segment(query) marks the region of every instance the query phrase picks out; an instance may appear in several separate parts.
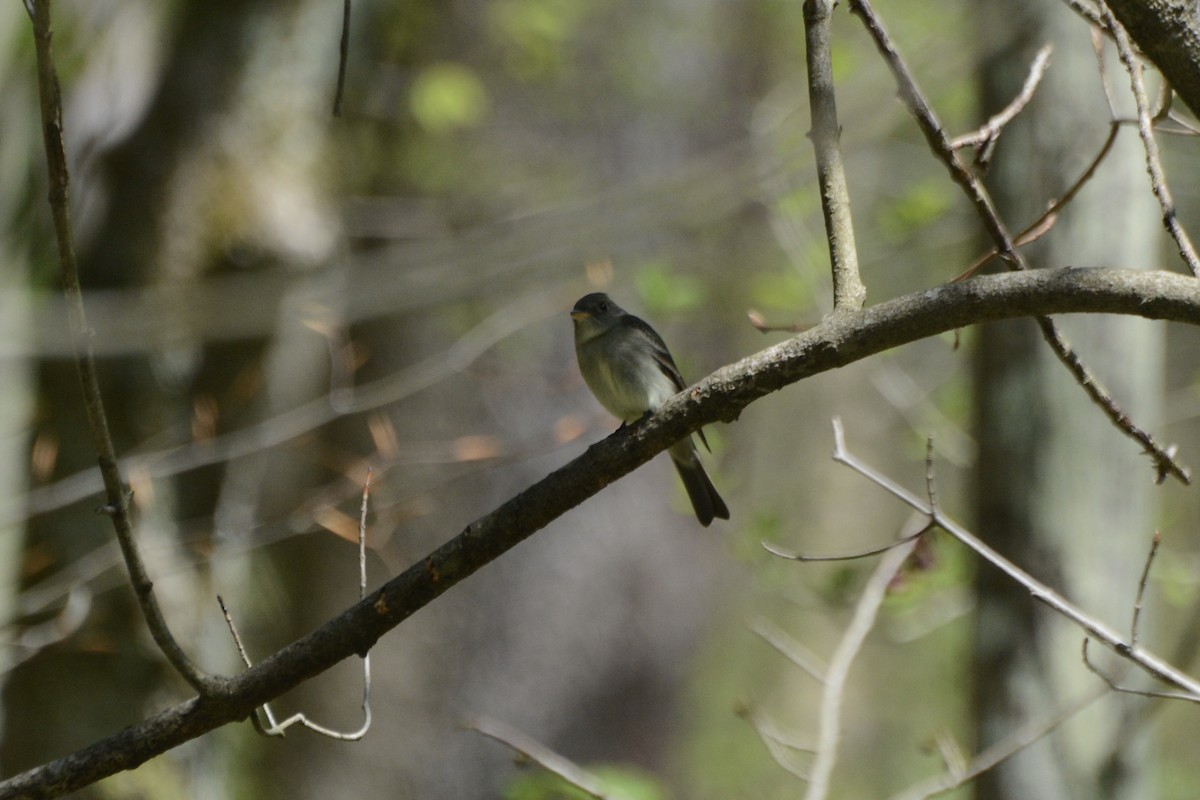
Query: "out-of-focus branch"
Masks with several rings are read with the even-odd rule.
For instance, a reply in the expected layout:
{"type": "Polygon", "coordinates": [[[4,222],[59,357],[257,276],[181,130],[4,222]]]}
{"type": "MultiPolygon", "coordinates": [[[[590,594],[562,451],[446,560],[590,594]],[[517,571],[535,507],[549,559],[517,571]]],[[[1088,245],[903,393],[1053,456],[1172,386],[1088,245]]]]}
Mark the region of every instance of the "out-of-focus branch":
{"type": "Polygon", "coordinates": [[[617,800],[606,789],[600,779],[573,762],[519,731],[494,719],[480,717],[468,721],[466,725],[468,729],[501,743],[595,800],[617,800]]]}
{"type": "Polygon", "coordinates": [[[872,627],[889,585],[916,545],[914,540],[887,552],[881,559],[864,587],[850,622],[836,649],[828,670],[823,688],[818,739],[805,800],[823,800],[828,794],[833,768],[837,759],[838,742],[840,737],[840,708],[849,671],[867,635],[872,627]]]}
{"type": "MultiPolygon", "coordinates": [[[[449,347],[392,374],[341,392],[334,396],[318,398],[247,427],[177,447],[131,455],[121,460],[127,470],[138,470],[153,478],[168,477],[207,465],[231,461],[292,440],[347,415],[370,411],[407,397],[466,368],[501,341],[565,305],[578,291],[553,283],[546,289],[526,293],[477,323],[449,347]]],[[[7,524],[81,500],[102,488],[90,469],[30,491],[20,507],[0,501],[0,525],[7,524]]]]}
{"type": "MultiPolygon", "coordinates": [[[[1167,272],[1070,268],[990,275],[907,295],[858,311],[830,315],[816,327],[723,368],[668,401],[656,414],[589,447],[586,452],[472,523],[449,541],[326,624],[235,677],[219,680],[218,690],[188,701],[65,757],[0,782],[0,798],[59,796],[126,769],[228,723],[246,719],[255,708],[351,656],[368,652],[379,638],[448,590],[565,513],[705,424],[735,420],[750,403],[793,383],[917,340],[978,323],[1029,315],[1078,312],[1125,313],[1200,326],[1200,297],[1194,279],[1167,272]]],[[[1130,657],[1146,658],[1140,649],[1130,657]]]]}
{"type": "Polygon", "coordinates": [[[924,780],[893,796],[889,800],[925,800],[944,794],[967,784],[1043,738],[1059,728],[1067,721],[1096,701],[1108,694],[1106,686],[1091,691],[1043,718],[1031,721],[977,754],[961,769],[951,770],[924,780]]]}
{"type": "Polygon", "coordinates": [[[342,105],[349,52],[352,0],[344,0],[343,5],[342,28],[339,47],[339,56],[337,77],[333,110],[333,116],[340,117],[342,112],[342,105]]]}
{"type": "MultiPolygon", "coordinates": [[[[961,162],[937,116],[868,0],[851,0],[850,8],[863,22],[897,81],[901,98],[912,113],[935,155],[940,159],[971,202],[994,243],[997,252],[1013,269],[1028,270],[1024,257],[1015,249],[1013,240],[983,185],[961,162]]],[[[1117,428],[1140,444],[1153,460],[1157,483],[1161,483],[1169,474],[1186,484],[1190,483],[1190,470],[1175,459],[1171,448],[1162,446],[1150,433],[1136,424],[1086,366],[1062,336],[1054,322],[1047,315],[1037,315],[1035,319],[1047,344],[1087,394],[1117,428]]]]}
{"type": "Polygon", "coordinates": [[[49,200],[58,248],[60,269],[86,411],[107,499],[100,511],[111,517],[137,600],[154,640],[171,664],[197,692],[204,694],[217,684],[195,665],[174,639],[153,594],[153,584],[147,573],[135,541],[127,494],[116,457],[101,394],[80,285],[70,211],[69,174],[64,144],[61,95],[52,49],[51,0],[33,0],[33,31],[35,42],[41,116],[49,182],[49,200]]]}
{"type": "Polygon", "coordinates": [[[834,0],[805,0],[803,7],[806,34],[808,81],[812,123],[810,135],[813,145],[831,261],[835,311],[856,310],[863,307],[866,297],[866,289],[861,279],[857,256],[847,183],[839,145],[841,132],[836,110],[830,41],[830,24],[834,0]]]}

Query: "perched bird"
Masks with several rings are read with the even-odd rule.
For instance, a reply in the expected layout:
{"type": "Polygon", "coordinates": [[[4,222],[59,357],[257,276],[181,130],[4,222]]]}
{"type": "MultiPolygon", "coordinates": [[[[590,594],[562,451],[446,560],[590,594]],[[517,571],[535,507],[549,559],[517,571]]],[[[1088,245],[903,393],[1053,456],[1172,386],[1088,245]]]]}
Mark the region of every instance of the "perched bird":
{"type": "MultiPolygon", "coordinates": [[[[643,320],[624,311],[604,293],[591,293],[580,299],[570,313],[573,321],[576,354],[581,373],[590,390],[603,407],[625,423],[632,423],[657,409],[687,386],[661,337],[643,320]]],[[[708,526],[714,518],[729,519],[729,511],[702,466],[692,440],[689,436],[670,447],[668,451],[683,483],[701,525],[708,526]]],[[[709,447],[702,432],[698,432],[703,443],[709,447]]]]}

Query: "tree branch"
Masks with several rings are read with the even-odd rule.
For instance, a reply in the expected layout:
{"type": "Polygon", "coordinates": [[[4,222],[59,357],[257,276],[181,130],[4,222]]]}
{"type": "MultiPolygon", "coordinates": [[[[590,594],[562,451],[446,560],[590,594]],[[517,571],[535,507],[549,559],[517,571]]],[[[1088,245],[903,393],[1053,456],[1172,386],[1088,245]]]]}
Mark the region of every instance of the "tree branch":
{"type": "MultiPolygon", "coordinates": [[[[970,200],[995,246],[997,254],[1013,269],[1026,270],[1030,267],[1015,246],[1007,227],[997,212],[989,194],[977,178],[961,162],[937,116],[868,0],[850,0],[851,11],[860,17],[897,82],[902,100],[914,116],[929,145],[970,200]]],[[[1118,429],[1139,443],[1153,459],[1157,482],[1162,483],[1169,474],[1186,484],[1190,483],[1190,471],[1175,460],[1171,448],[1161,446],[1150,433],[1134,423],[1068,344],[1049,315],[1036,315],[1036,321],[1047,344],[1085,392],[1118,429]]]]}
{"type": "Polygon", "coordinates": [[[1107,5],[1141,50],[1154,64],[1193,112],[1200,117],[1200,7],[1192,0],[1105,0],[1107,5]]]}
{"type": "Polygon", "coordinates": [[[853,363],[888,349],[973,324],[1028,315],[1087,312],[1127,314],[1200,326],[1200,297],[1195,279],[1167,272],[1068,268],[990,275],[906,295],[860,311],[832,315],[812,329],[723,368],[669,401],[658,413],[589,447],[586,452],[471,524],[456,537],[323,626],[234,678],[217,680],[213,691],[200,698],[192,699],[73,754],[0,782],[0,798],[57,796],[125,770],[225,724],[248,718],[252,710],[352,655],[364,655],[379,638],[453,586],[703,424],[735,420],[751,402],[802,379],[853,363]]]}
{"type": "Polygon", "coordinates": [[[1200,259],[1186,230],[1178,218],[1175,205],[1167,183],[1153,129],[1153,122],[1143,77],[1142,65],[1132,50],[1127,33],[1113,15],[1110,8],[1102,1],[1099,6],[1100,12],[1111,32],[1119,57],[1129,76],[1137,111],[1137,124],[1139,135],[1142,140],[1152,190],[1161,207],[1163,224],[1176,243],[1181,256],[1194,276],[1200,277],[1200,259]]]}
{"type": "Polygon", "coordinates": [[[813,145],[831,262],[835,311],[855,310],[863,307],[866,297],[866,289],[861,279],[855,243],[848,188],[839,144],[841,131],[836,109],[830,40],[830,23],[834,0],[805,0],[803,7],[805,26],[809,94],[812,120],[811,138],[813,145]]]}

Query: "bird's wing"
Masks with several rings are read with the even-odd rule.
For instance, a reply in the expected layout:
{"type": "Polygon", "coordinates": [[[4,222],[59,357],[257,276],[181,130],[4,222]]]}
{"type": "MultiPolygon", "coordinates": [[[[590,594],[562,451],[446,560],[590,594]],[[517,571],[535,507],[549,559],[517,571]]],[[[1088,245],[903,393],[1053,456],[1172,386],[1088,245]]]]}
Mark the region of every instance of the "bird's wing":
{"type": "MultiPolygon", "coordinates": [[[[660,370],[673,384],[677,392],[683,391],[687,386],[664,341],[650,325],[638,317],[631,314],[626,314],[621,318],[622,324],[635,328],[644,334],[653,346],[653,357],[660,370]]],[[[712,452],[702,429],[697,429],[696,432],[707,451],[712,452]]]]}

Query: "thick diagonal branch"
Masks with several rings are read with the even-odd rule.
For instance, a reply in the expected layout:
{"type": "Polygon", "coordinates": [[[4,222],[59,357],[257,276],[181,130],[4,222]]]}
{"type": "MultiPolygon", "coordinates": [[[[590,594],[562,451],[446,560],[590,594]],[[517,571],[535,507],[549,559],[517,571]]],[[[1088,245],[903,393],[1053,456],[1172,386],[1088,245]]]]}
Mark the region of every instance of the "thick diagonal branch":
{"type": "Polygon", "coordinates": [[[1166,272],[1070,268],[991,275],[907,295],[860,311],[832,315],[816,327],[721,369],[677,396],[646,421],[611,436],[470,525],[448,542],[322,627],[232,679],[222,680],[216,690],[180,705],[71,755],[0,782],[0,798],[59,796],[151,758],[225,724],[247,718],[253,709],[351,656],[366,653],[379,638],[452,587],[703,424],[734,420],[752,402],[805,378],[853,363],[897,346],[978,323],[1029,315],[1078,312],[1127,314],[1200,326],[1200,298],[1194,279],[1166,272]]]}

